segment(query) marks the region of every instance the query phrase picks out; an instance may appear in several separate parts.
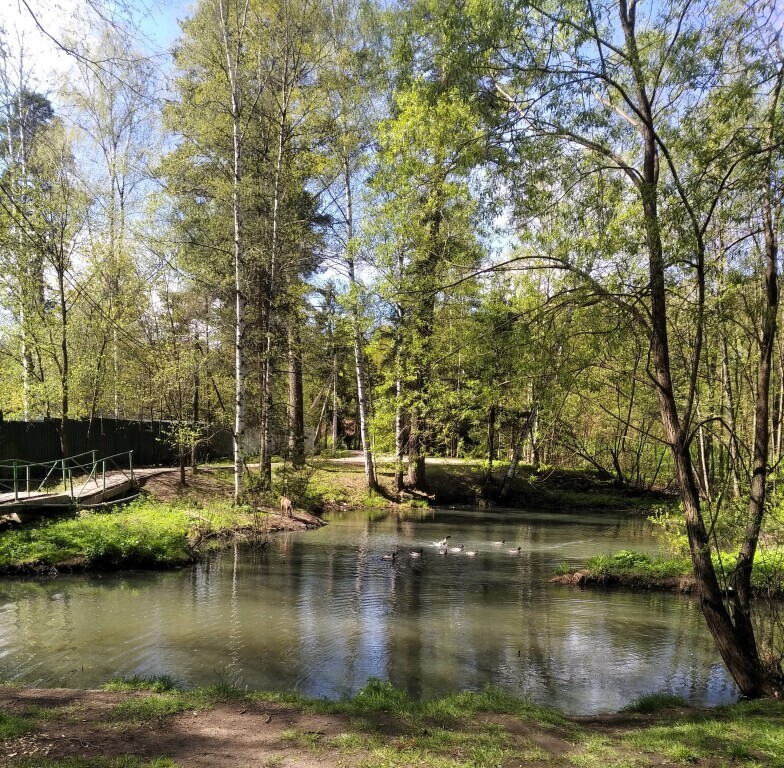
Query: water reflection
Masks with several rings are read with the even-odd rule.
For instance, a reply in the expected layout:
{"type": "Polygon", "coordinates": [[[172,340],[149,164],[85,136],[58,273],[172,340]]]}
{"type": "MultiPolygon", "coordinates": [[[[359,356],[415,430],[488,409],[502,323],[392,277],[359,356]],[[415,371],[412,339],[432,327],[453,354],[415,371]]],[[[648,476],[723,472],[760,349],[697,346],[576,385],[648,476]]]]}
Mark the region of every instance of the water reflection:
{"type": "Polygon", "coordinates": [[[313,696],[338,697],[356,692],[371,675],[387,679],[419,698],[459,689],[481,689],[487,682],[576,714],[614,710],[643,693],[667,689],[701,705],[730,701],[736,695],[693,601],[671,595],[572,590],[547,583],[558,562],[581,562],[591,554],[629,548],[651,551],[655,547],[644,519],[636,518],[496,511],[442,510],[413,520],[345,514],[320,531],[280,536],[263,552],[229,548],[194,568],[174,573],[137,573],[0,582],[0,678],[45,685],[97,686],[111,676],[167,673],[189,686],[223,681],[255,689],[298,690],[313,696]],[[476,557],[441,555],[429,543],[446,537],[480,553],[476,557]],[[401,553],[393,564],[380,558],[391,548],[401,553]],[[425,547],[422,558],[409,558],[408,551],[425,547]],[[520,546],[521,556],[510,556],[505,549],[520,546]],[[508,542],[502,549],[491,544],[502,539],[508,542]]]}

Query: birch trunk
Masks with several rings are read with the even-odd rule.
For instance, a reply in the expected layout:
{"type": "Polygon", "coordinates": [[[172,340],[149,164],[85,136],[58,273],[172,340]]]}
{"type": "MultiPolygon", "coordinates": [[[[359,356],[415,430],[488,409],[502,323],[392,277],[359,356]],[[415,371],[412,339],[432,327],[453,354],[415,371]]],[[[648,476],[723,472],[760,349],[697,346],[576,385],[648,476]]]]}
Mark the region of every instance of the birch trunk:
{"type": "Polygon", "coordinates": [[[238,30],[233,39],[228,28],[228,13],[225,0],[217,0],[217,9],[226,63],[231,105],[233,162],[232,175],[233,248],[234,268],[234,300],[235,308],[234,327],[235,413],[233,436],[234,468],[234,503],[238,504],[241,496],[244,467],[243,444],[245,429],[245,352],[246,298],[244,288],[244,271],[242,239],[241,193],[242,171],[242,137],[241,132],[242,100],[238,80],[238,67],[248,6],[246,1],[241,16],[237,20],[238,30]]]}
{"type": "Polygon", "coordinates": [[[364,345],[361,324],[361,315],[358,297],[359,286],[356,279],[354,258],[352,250],[354,234],[353,219],[353,206],[349,163],[347,157],[344,161],[344,169],[346,192],[346,207],[347,241],[346,255],[352,299],[351,304],[352,324],[360,429],[360,434],[367,488],[371,492],[378,488],[369,432],[369,420],[368,393],[365,368],[364,345]]]}
{"type": "Polygon", "coordinates": [[[271,461],[273,448],[272,441],[272,417],[274,370],[273,362],[274,346],[275,298],[278,266],[277,257],[281,195],[280,191],[286,140],[286,128],[288,116],[289,80],[288,60],[286,59],[281,87],[280,118],[273,186],[273,208],[269,266],[267,272],[267,283],[264,287],[264,328],[265,332],[264,357],[262,368],[261,414],[260,423],[260,474],[263,486],[270,488],[272,482],[271,461]]]}

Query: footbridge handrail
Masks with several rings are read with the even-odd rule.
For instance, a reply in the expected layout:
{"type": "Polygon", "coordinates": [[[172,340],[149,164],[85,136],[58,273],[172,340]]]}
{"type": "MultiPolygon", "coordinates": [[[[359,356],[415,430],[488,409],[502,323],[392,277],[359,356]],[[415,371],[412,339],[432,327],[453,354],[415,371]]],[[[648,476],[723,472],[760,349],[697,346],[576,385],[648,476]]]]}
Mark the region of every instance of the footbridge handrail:
{"type": "Polygon", "coordinates": [[[100,466],[103,487],[106,491],[106,469],[119,471],[134,484],[133,450],[117,453],[106,457],[98,458],[96,449],[82,453],[48,462],[33,462],[17,459],[0,461],[0,469],[12,469],[12,477],[10,482],[0,478],[0,488],[8,487],[14,494],[14,499],[18,502],[20,493],[25,494],[29,497],[33,493],[40,493],[55,474],[60,475],[57,482],[62,482],[63,490],[73,502],[77,504],[91,480],[98,484],[97,475],[100,466]],[[35,480],[31,485],[31,471],[36,468],[47,469],[43,480],[35,487],[35,480]],[[87,475],[78,491],[74,491],[74,470],[77,474],[77,486],[81,476],[87,475]],[[90,455],[91,461],[83,463],[78,460],[90,455]],[[120,462],[121,457],[127,457],[127,462],[120,462]]]}

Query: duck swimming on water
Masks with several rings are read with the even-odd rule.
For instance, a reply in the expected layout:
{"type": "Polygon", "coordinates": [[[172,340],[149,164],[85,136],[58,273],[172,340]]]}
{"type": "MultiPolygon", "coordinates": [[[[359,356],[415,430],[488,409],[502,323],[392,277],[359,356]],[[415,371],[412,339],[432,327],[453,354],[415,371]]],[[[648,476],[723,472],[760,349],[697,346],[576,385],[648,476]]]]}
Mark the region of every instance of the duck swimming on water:
{"type": "Polygon", "coordinates": [[[452,537],[448,534],[445,538],[439,541],[433,541],[432,544],[434,546],[443,547],[447,546],[448,542],[448,540],[452,537]]]}
{"type": "Polygon", "coordinates": [[[392,551],[387,553],[382,556],[382,560],[393,561],[395,560],[397,556],[397,552],[396,551],[392,551]]]}
{"type": "Polygon", "coordinates": [[[460,545],[459,547],[450,547],[450,551],[455,553],[459,553],[463,551],[464,549],[464,545],[460,545]]]}

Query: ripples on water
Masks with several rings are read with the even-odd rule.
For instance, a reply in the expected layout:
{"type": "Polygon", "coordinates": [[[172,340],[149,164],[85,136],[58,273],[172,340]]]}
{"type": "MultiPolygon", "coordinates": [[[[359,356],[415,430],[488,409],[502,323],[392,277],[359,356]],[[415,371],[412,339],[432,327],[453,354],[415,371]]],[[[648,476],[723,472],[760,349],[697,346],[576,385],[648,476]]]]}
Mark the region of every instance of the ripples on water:
{"type": "Polygon", "coordinates": [[[171,573],[132,573],[0,581],[0,677],[30,684],[93,687],[114,676],[168,674],[190,687],[224,681],[252,689],[297,690],[309,695],[333,698],[354,694],[371,675],[385,679],[421,698],[461,689],[479,690],[487,683],[573,713],[613,712],[643,694],[666,689],[704,706],[733,700],[736,691],[720,662],[695,602],[678,596],[574,589],[547,583],[560,562],[579,564],[591,555],[624,549],[655,550],[646,522],[639,518],[514,512],[440,510],[415,520],[371,519],[365,514],[341,515],[320,531],[275,536],[263,552],[229,548],[194,568],[171,573]],[[450,544],[478,550],[477,556],[441,554],[430,543],[451,534],[450,544]],[[382,560],[383,553],[398,550],[396,562],[382,560]],[[409,550],[425,548],[422,558],[410,558],[409,550]],[[505,549],[523,547],[520,556],[508,555],[505,549]],[[505,538],[504,548],[491,546],[505,538]]]}

